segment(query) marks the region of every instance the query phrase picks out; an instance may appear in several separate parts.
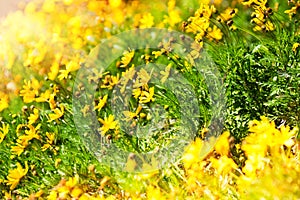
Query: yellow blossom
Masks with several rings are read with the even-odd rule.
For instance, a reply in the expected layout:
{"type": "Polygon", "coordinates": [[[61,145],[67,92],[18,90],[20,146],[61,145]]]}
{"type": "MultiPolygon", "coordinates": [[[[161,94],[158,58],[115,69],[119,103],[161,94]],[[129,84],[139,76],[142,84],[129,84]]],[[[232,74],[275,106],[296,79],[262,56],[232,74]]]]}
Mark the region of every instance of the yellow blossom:
{"type": "Polygon", "coordinates": [[[22,144],[16,143],[16,146],[11,146],[11,149],[12,153],[18,156],[20,156],[24,151],[28,144],[24,145],[22,144]]]}
{"type": "Polygon", "coordinates": [[[137,71],[137,80],[134,84],[133,87],[136,88],[140,87],[147,88],[148,88],[148,82],[150,81],[151,77],[150,73],[149,75],[148,73],[145,69],[141,69],[138,73],[137,71]]]}
{"type": "Polygon", "coordinates": [[[216,146],[215,144],[215,149],[218,154],[223,155],[228,155],[230,147],[229,148],[229,143],[228,138],[229,140],[230,135],[229,131],[224,132],[222,135],[221,135],[217,141],[216,146]]]}
{"type": "Polygon", "coordinates": [[[151,101],[154,101],[155,100],[153,96],[154,96],[154,87],[152,87],[148,89],[150,90],[148,91],[142,91],[141,96],[139,98],[139,102],[142,103],[147,103],[151,101]]]}
{"type": "Polygon", "coordinates": [[[118,76],[106,75],[103,81],[103,85],[102,83],[101,88],[105,88],[112,89],[117,83],[118,85],[119,79],[119,74],[116,75],[118,76]]]}
{"type": "Polygon", "coordinates": [[[65,70],[60,70],[60,74],[61,73],[58,77],[59,80],[67,79],[67,78],[69,74],[70,73],[79,69],[80,67],[80,65],[75,61],[71,61],[67,63],[66,68],[65,70]]]}
{"type": "Polygon", "coordinates": [[[167,65],[165,69],[165,71],[161,71],[160,74],[164,76],[161,78],[161,82],[164,83],[168,78],[169,77],[172,65],[171,63],[167,65]]]}
{"type": "Polygon", "coordinates": [[[115,8],[120,7],[120,6],[122,2],[122,0],[110,0],[108,1],[110,6],[113,8],[115,8]]]}
{"type": "Polygon", "coordinates": [[[7,177],[7,185],[10,185],[10,190],[13,190],[18,184],[23,177],[27,174],[28,170],[28,165],[26,160],[25,164],[25,168],[23,169],[20,163],[17,163],[17,168],[15,169],[10,169],[8,174],[7,177]]]}
{"type": "Polygon", "coordinates": [[[296,51],[300,45],[299,43],[294,43],[292,47],[293,52],[297,52],[296,51]]]}
{"type": "Polygon", "coordinates": [[[3,122],[2,127],[0,127],[0,143],[2,143],[9,131],[9,124],[5,125],[3,122]]]}
{"type": "Polygon", "coordinates": [[[54,111],[54,113],[50,113],[49,116],[50,119],[47,121],[50,122],[54,120],[56,120],[60,118],[64,115],[64,106],[62,105],[61,104],[60,109],[58,108],[56,108],[52,111],[54,111]]]}
{"type": "Polygon", "coordinates": [[[238,9],[235,8],[235,9],[228,7],[230,8],[228,8],[220,14],[220,16],[216,19],[220,19],[222,22],[226,22],[231,19],[235,16],[238,10],[238,9]]]}
{"type": "Polygon", "coordinates": [[[116,129],[118,128],[117,125],[118,125],[117,121],[114,120],[114,116],[110,114],[108,118],[106,117],[103,119],[99,118],[98,121],[102,123],[102,127],[100,129],[102,135],[105,135],[106,132],[110,130],[116,129]]]}
{"type": "Polygon", "coordinates": [[[97,107],[96,105],[94,109],[96,110],[97,109],[99,113],[101,110],[105,105],[107,101],[108,95],[106,94],[103,98],[99,98],[99,104],[98,102],[97,107]]]}
{"type": "Polygon", "coordinates": [[[38,90],[40,89],[41,85],[38,80],[34,79],[31,81],[26,81],[25,79],[24,83],[23,88],[20,92],[20,96],[24,97],[23,98],[24,103],[30,103],[34,101],[36,96],[38,96],[39,92],[38,90]]]}
{"type": "Polygon", "coordinates": [[[0,91],[0,112],[7,108],[8,108],[9,104],[9,100],[8,95],[5,94],[0,91]]]}
{"type": "Polygon", "coordinates": [[[185,152],[182,159],[184,164],[185,169],[187,169],[191,167],[193,163],[198,163],[196,162],[200,161],[200,156],[201,150],[203,146],[203,142],[200,138],[196,138],[196,140],[189,145],[185,151],[185,152]]]}
{"type": "Polygon", "coordinates": [[[138,115],[142,109],[142,106],[138,106],[138,107],[135,112],[125,111],[123,111],[124,116],[125,114],[126,119],[124,120],[129,121],[138,117],[138,115]]]}
{"type": "Polygon", "coordinates": [[[121,65],[118,67],[124,68],[128,66],[132,59],[133,59],[134,55],[135,52],[133,51],[130,52],[126,51],[123,53],[123,57],[121,59],[121,65]]]}
{"type": "Polygon", "coordinates": [[[216,169],[216,170],[219,175],[224,174],[230,174],[228,173],[234,169],[237,169],[237,164],[230,158],[228,158],[225,154],[223,157],[222,155],[219,159],[213,158],[211,158],[212,166],[212,167],[216,169]]]}
{"type": "Polygon", "coordinates": [[[153,186],[148,186],[146,193],[147,195],[147,199],[150,200],[163,200],[167,199],[165,197],[158,186],[157,188],[153,186]]]}
{"type": "Polygon", "coordinates": [[[28,118],[28,124],[30,125],[36,122],[39,117],[39,110],[36,108],[34,108],[33,112],[35,113],[31,114],[30,115],[28,118]]]}
{"type": "Polygon", "coordinates": [[[154,24],[154,17],[150,14],[152,13],[146,13],[148,14],[144,14],[140,20],[140,28],[149,28],[153,26],[154,24]]]}
{"type": "Polygon", "coordinates": [[[134,65],[128,69],[124,72],[122,72],[122,79],[120,81],[120,85],[122,85],[121,89],[120,90],[121,93],[124,93],[126,88],[126,86],[130,79],[131,80],[132,80],[134,76],[136,71],[135,72],[134,66],[134,65]]]}
{"type": "Polygon", "coordinates": [[[136,88],[132,90],[132,94],[136,100],[139,96],[140,96],[142,92],[141,88],[136,88]]]}
{"type": "Polygon", "coordinates": [[[208,36],[206,36],[210,39],[221,40],[222,38],[223,33],[221,31],[218,27],[214,25],[212,29],[210,28],[208,28],[208,36]]]}
{"type": "Polygon", "coordinates": [[[47,140],[46,138],[47,141],[48,142],[41,147],[42,151],[44,151],[51,147],[51,146],[53,143],[55,139],[55,134],[53,133],[46,132],[46,134],[47,140]]]}

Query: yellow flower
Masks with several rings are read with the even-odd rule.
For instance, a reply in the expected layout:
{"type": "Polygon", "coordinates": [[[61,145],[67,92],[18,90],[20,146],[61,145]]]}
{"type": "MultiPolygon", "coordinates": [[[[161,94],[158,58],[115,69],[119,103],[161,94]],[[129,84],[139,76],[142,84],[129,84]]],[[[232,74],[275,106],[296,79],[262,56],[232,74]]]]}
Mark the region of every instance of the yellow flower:
{"type": "Polygon", "coordinates": [[[174,27],[177,23],[181,22],[182,18],[181,20],[180,14],[178,10],[175,10],[175,6],[176,2],[175,0],[169,0],[168,3],[168,15],[164,15],[164,20],[162,21],[166,24],[168,24],[171,26],[169,27],[174,27]]]}
{"type": "Polygon", "coordinates": [[[214,168],[217,170],[217,174],[221,175],[222,174],[230,174],[228,173],[234,169],[237,169],[237,164],[230,158],[229,158],[225,155],[226,156],[222,156],[218,159],[215,158],[211,158],[212,166],[214,168]]]}
{"type": "Polygon", "coordinates": [[[12,153],[18,156],[20,156],[24,151],[28,144],[24,145],[22,144],[16,143],[16,146],[11,146],[11,149],[12,153]]]}
{"type": "Polygon", "coordinates": [[[39,117],[39,110],[35,108],[34,109],[34,113],[29,115],[31,116],[28,117],[29,122],[27,123],[30,125],[36,122],[39,117]]]}
{"type": "Polygon", "coordinates": [[[149,28],[153,26],[154,24],[154,17],[150,14],[152,13],[146,13],[148,14],[144,14],[140,20],[140,28],[149,28]]]}
{"type": "Polygon", "coordinates": [[[35,99],[36,102],[47,102],[50,97],[51,93],[51,91],[50,90],[46,90],[45,92],[40,95],[40,96],[35,99]]]}
{"type": "Polygon", "coordinates": [[[152,51],[152,55],[156,56],[155,57],[155,59],[162,55],[164,51],[152,51]]]}
{"type": "Polygon", "coordinates": [[[288,14],[290,18],[290,20],[293,16],[297,14],[297,11],[300,7],[300,3],[298,0],[297,4],[290,9],[285,11],[284,13],[288,14]]]}
{"type": "Polygon", "coordinates": [[[233,18],[236,14],[238,10],[238,9],[235,8],[235,9],[228,7],[230,8],[228,8],[220,14],[220,15],[217,19],[219,18],[222,22],[226,22],[233,18]]]}
{"type": "Polygon", "coordinates": [[[55,98],[55,94],[51,94],[48,101],[49,105],[51,110],[55,110],[56,106],[55,98]]]}
{"type": "Polygon", "coordinates": [[[122,85],[121,89],[120,90],[121,93],[124,93],[126,88],[126,86],[130,79],[131,80],[132,80],[134,76],[136,71],[135,72],[134,65],[131,66],[133,67],[131,67],[124,72],[122,72],[122,79],[120,81],[120,85],[122,85]]]}
{"type": "Polygon", "coordinates": [[[0,112],[7,108],[9,105],[9,100],[8,95],[5,94],[0,91],[0,112]]]}
{"type": "Polygon", "coordinates": [[[38,90],[40,89],[41,85],[38,81],[39,80],[34,79],[31,81],[26,81],[25,79],[24,83],[23,88],[20,92],[20,96],[24,97],[23,98],[24,103],[30,103],[34,101],[36,96],[38,96],[39,92],[38,90]]]}
{"type": "Polygon", "coordinates": [[[172,64],[171,63],[167,65],[165,69],[165,71],[161,71],[160,74],[164,76],[161,78],[161,82],[164,83],[168,78],[171,70],[172,64]]]}
{"type": "Polygon", "coordinates": [[[40,123],[37,127],[31,126],[33,125],[28,125],[29,130],[25,130],[25,134],[18,137],[17,142],[20,144],[27,144],[30,140],[34,139],[34,138],[39,140],[40,139],[40,135],[39,137],[37,130],[40,128],[41,124],[40,123]]]}
{"type": "Polygon", "coordinates": [[[141,88],[137,88],[132,90],[132,94],[136,100],[139,96],[140,96],[142,92],[141,88]]]}
{"type": "Polygon", "coordinates": [[[108,0],[109,4],[112,8],[116,8],[120,7],[121,3],[122,5],[122,0],[109,0],[109,2],[108,0]]]}
{"type": "Polygon", "coordinates": [[[103,85],[102,83],[101,88],[105,88],[112,89],[117,83],[118,85],[119,79],[119,74],[116,75],[118,76],[106,75],[103,81],[103,85]]]}
{"type": "Polygon", "coordinates": [[[103,119],[100,118],[98,119],[100,123],[101,122],[103,126],[100,129],[102,135],[105,135],[106,132],[110,130],[117,129],[117,125],[118,125],[117,121],[114,121],[114,116],[110,114],[108,118],[104,117],[106,118],[103,119]]]}
{"type": "Polygon", "coordinates": [[[59,108],[54,109],[54,113],[50,113],[49,116],[50,120],[49,118],[48,122],[53,122],[51,121],[56,120],[60,118],[64,115],[64,107],[65,106],[61,105],[59,110],[59,108]]]}
{"type": "Polygon", "coordinates": [[[70,72],[72,72],[78,70],[80,67],[79,63],[75,61],[71,61],[67,63],[66,68],[65,70],[60,70],[60,74],[61,73],[58,77],[59,80],[62,80],[67,78],[70,72]]]}
{"type": "Polygon", "coordinates": [[[210,28],[208,28],[208,33],[207,37],[210,39],[221,40],[222,38],[223,33],[221,31],[218,27],[214,25],[212,29],[210,28]]]}
{"type": "Polygon", "coordinates": [[[221,135],[217,141],[216,146],[215,144],[215,149],[217,153],[223,156],[224,155],[228,155],[230,147],[229,146],[229,142],[228,140],[230,136],[230,132],[228,131],[225,132],[221,135]]]}
{"type": "Polygon", "coordinates": [[[145,69],[141,69],[138,73],[137,71],[137,80],[134,84],[133,87],[136,88],[140,87],[147,88],[148,88],[148,82],[150,81],[151,77],[150,73],[149,75],[148,73],[145,69]]]}
{"type": "Polygon", "coordinates": [[[18,184],[23,177],[27,174],[28,170],[28,165],[26,160],[25,163],[25,168],[23,169],[20,163],[17,163],[17,168],[15,169],[10,169],[8,174],[7,177],[7,185],[11,185],[10,188],[10,190],[13,190],[18,184]]]}
{"type": "Polygon", "coordinates": [[[121,65],[118,67],[124,68],[128,66],[132,59],[133,59],[134,55],[135,52],[133,51],[130,52],[126,51],[123,53],[123,57],[121,59],[121,65]]]}
{"type": "Polygon", "coordinates": [[[297,52],[296,51],[300,45],[299,43],[294,43],[292,48],[293,52],[297,52]]]}
{"type": "Polygon", "coordinates": [[[147,103],[151,101],[152,101],[156,100],[153,98],[154,94],[154,87],[152,87],[148,89],[150,90],[148,91],[142,91],[141,96],[139,98],[139,102],[142,103],[147,103]]]}
{"type": "Polygon", "coordinates": [[[124,116],[125,114],[126,119],[124,120],[129,121],[133,119],[137,118],[138,115],[142,109],[141,105],[140,107],[139,105],[135,112],[125,111],[123,111],[124,116]]]}
{"type": "Polygon", "coordinates": [[[195,138],[197,139],[193,142],[187,147],[183,156],[182,159],[185,169],[187,169],[191,167],[192,165],[193,164],[198,162],[201,161],[200,155],[203,145],[203,141],[199,138],[195,138]]]}
{"type": "Polygon", "coordinates": [[[42,151],[44,151],[51,147],[51,146],[53,143],[55,139],[55,135],[56,134],[52,133],[47,132],[46,134],[47,138],[47,143],[45,144],[41,147],[42,151]]]}
{"type": "Polygon", "coordinates": [[[161,191],[159,187],[149,186],[148,187],[146,192],[147,196],[147,199],[150,200],[164,200],[166,199],[162,192],[161,191]]]}
{"type": "Polygon", "coordinates": [[[106,95],[102,98],[99,98],[99,102],[97,106],[96,105],[94,109],[96,110],[97,108],[100,113],[101,110],[105,105],[107,101],[108,95],[106,95]]]}
{"type": "Polygon", "coordinates": [[[0,127],[0,143],[2,143],[2,142],[8,133],[9,131],[9,124],[5,125],[3,122],[1,129],[0,127]]]}

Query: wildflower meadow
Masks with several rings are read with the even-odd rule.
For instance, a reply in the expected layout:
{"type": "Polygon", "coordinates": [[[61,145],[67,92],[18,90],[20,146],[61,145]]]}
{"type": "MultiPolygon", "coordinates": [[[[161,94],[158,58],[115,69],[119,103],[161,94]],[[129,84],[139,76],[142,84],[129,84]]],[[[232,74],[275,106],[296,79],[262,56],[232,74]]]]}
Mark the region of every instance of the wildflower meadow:
{"type": "Polygon", "coordinates": [[[300,118],[300,0],[163,0],[159,1],[129,0],[28,0],[19,2],[15,10],[8,12],[0,20],[0,199],[98,200],[154,200],[175,199],[182,200],[221,199],[300,199],[300,138],[299,134],[300,118]]]}

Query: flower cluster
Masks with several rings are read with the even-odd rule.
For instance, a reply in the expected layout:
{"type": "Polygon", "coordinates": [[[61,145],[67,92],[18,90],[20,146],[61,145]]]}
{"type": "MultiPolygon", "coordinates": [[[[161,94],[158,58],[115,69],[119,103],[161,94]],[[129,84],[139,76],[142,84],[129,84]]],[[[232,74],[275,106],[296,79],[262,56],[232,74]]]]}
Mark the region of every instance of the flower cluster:
{"type": "Polygon", "coordinates": [[[251,21],[257,26],[254,27],[254,31],[272,31],[275,29],[274,25],[271,20],[270,17],[273,13],[273,9],[267,6],[267,1],[263,0],[262,1],[258,0],[253,1],[251,0],[247,1],[243,1],[242,4],[247,6],[251,6],[254,10],[251,15],[252,19],[251,21]]]}

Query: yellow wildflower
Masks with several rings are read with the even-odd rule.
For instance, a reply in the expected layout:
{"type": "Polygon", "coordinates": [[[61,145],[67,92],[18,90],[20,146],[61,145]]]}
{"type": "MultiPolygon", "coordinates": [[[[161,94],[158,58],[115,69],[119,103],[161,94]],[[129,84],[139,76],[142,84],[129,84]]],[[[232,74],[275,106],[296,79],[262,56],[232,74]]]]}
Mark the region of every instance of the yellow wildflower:
{"type": "Polygon", "coordinates": [[[61,73],[58,77],[59,80],[67,79],[67,78],[69,74],[70,73],[79,69],[80,67],[79,63],[74,61],[71,61],[67,63],[66,68],[65,70],[60,70],[59,72],[61,73]]]}
{"type": "Polygon", "coordinates": [[[122,5],[122,0],[109,0],[109,2],[108,0],[109,4],[112,8],[116,8],[120,7],[121,3],[122,5]]]}
{"type": "Polygon", "coordinates": [[[169,77],[172,65],[172,63],[171,63],[167,65],[165,69],[165,71],[161,71],[160,74],[164,76],[161,78],[161,82],[164,83],[168,78],[169,77]]]}
{"type": "Polygon", "coordinates": [[[130,79],[131,80],[132,80],[134,76],[136,71],[135,72],[134,65],[128,69],[124,72],[122,72],[122,80],[121,78],[120,83],[122,86],[120,90],[121,93],[124,93],[126,88],[126,86],[130,79]]]}
{"type": "Polygon", "coordinates": [[[101,88],[105,88],[112,89],[117,83],[118,85],[119,79],[119,74],[116,75],[118,76],[106,75],[103,81],[103,85],[102,83],[101,88]]]}
{"type": "Polygon", "coordinates": [[[123,57],[121,59],[121,65],[118,67],[124,68],[128,66],[132,59],[133,59],[134,55],[135,52],[133,51],[130,52],[126,51],[123,53],[123,57]]]}
{"type": "Polygon", "coordinates": [[[46,138],[47,141],[48,142],[41,147],[42,151],[44,151],[51,147],[51,146],[53,143],[55,139],[55,134],[53,133],[46,132],[47,140],[46,138]]]}
{"type": "Polygon", "coordinates": [[[288,14],[290,18],[290,19],[295,15],[297,14],[297,10],[299,10],[300,6],[300,1],[298,1],[295,6],[294,6],[290,9],[285,11],[284,13],[288,14]]]}
{"type": "Polygon", "coordinates": [[[49,105],[51,110],[54,110],[56,108],[55,95],[56,94],[51,94],[48,101],[49,105]]]}
{"type": "Polygon", "coordinates": [[[154,87],[152,87],[148,89],[150,90],[148,91],[142,91],[141,96],[139,98],[139,102],[142,103],[147,103],[151,101],[152,101],[156,100],[153,98],[154,94],[154,87]]]}
{"type": "Polygon", "coordinates": [[[214,158],[211,158],[212,166],[212,167],[216,169],[217,173],[217,174],[221,175],[222,174],[230,174],[228,173],[234,169],[237,169],[237,164],[230,158],[229,158],[225,155],[226,156],[222,156],[218,159],[214,158]]]}
{"type": "Polygon", "coordinates": [[[105,135],[106,132],[110,130],[117,129],[117,125],[118,125],[117,121],[114,121],[114,116],[110,114],[108,118],[104,117],[106,118],[103,119],[100,118],[98,119],[100,123],[101,122],[103,126],[100,129],[102,135],[105,135]]]}
{"type": "Polygon", "coordinates": [[[2,143],[2,142],[8,133],[9,131],[9,124],[5,125],[3,122],[2,127],[0,127],[0,143],[2,143]]]}
{"type": "Polygon", "coordinates": [[[152,186],[148,186],[146,193],[147,195],[147,199],[150,200],[163,200],[167,199],[165,197],[161,191],[159,187],[157,188],[151,185],[152,186]]]}
{"type": "Polygon", "coordinates": [[[221,40],[222,38],[223,33],[221,31],[218,27],[214,25],[213,28],[208,28],[208,33],[207,37],[210,39],[221,40]]]}
{"type": "Polygon", "coordinates": [[[40,89],[41,85],[38,81],[39,80],[34,79],[31,81],[26,81],[25,79],[24,83],[23,88],[20,92],[20,96],[24,97],[23,98],[24,103],[30,103],[34,101],[36,96],[38,96],[39,92],[38,90],[40,89]]]}
{"type": "Polygon", "coordinates": [[[189,169],[192,165],[192,164],[196,163],[200,161],[200,154],[203,146],[203,142],[200,138],[196,138],[196,140],[189,145],[185,151],[185,152],[182,158],[185,169],[189,169]]]}
{"type": "Polygon", "coordinates": [[[33,140],[31,139],[35,139],[34,138],[39,140],[40,138],[39,134],[38,136],[38,131],[36,131],[40,128],[41,124],[39,124],[39,125],[35,127],[31,125],[28,125],[29,130],[25,130],[25,134],[18,137],[17,142],[20,144],[25,144],[29,142],[27,141],[33,140]]]}
{"type": "Polygon", "coordinates": [[[24,151],[28,144],[29,143],[23,144],[16,143],[16,146],[11,146],[11,149],[12,153],[18,156],[20,156],[24,151]]]}
{"type": "Polygon", "coordinates": [[[292,48],[293,52],[297,52],[296,51],[300,45],[299,43],[294,43],[292,48]]]}
{"type": "Polygon", "coordinates": [[[35,113],[31,114],[30,115],[28,118],[29,121],[28,122],[29,126],[30,125],[36,122],[39,117],[39,110],[36,108],[34,108],[33,112],[35,113]]]}
{"type": "Polygon", "coordinates": [[[137,80],[134,85],[133,87],[136,88],[140,87],[147,88],[148,88],[148,82],[150,81],[151,77],[150,73],[149,75],[148,73],[145,69],[141,69],[138,73],[137,71],[137,80]]]}
{"type": "Polygon", "coordinates": [[[152,55],[156,56],[155,57],[155,59],[162,55],[164,51],[152,51],[152,55]]]}
{"type": "Polygon", "coordinates": [[[51,93],[51,91],[49,90],[47,90],[41,94],[41,95],[34,100],[37,102],[47,102],[50,97],[51,93]]]}
{"type": "Polygon", "coordinates": [[[225,132],[221,135],[217,141],[216,146],[215,144],[215,149],[217,153],[223,156],[224,155],[228,155],[230,147],[229,146],[229,142],[228,140],[230,136],[230,132],[228,131],[225,132]]]}
{"type": "Polygon", "coordinates": [[[101,110],[105,105],[107,101],[108,95],[106,95],[102,98],[99,98],[99,102],[97,106],[96,105],[94,109],[96,110],[97,108],[100,113],[101,110]]]}
{"type": "Polygon", "coordinates": [[[129,121],[138,117],[138,115],[142,109],[142,106],[138,106],[138,107],[135,112],[125,111],[123,111],[124,116],[125,114],[126,119],[124,120],[129,121]]]}
{"type": "Polygon", "coordinates": [[[25,168],[23,169],[20,163],[17,163],[17,168],[15,169],[10,169],[8,174],[7,177],[7,185],[11,185],[10,188],[10,190],[13,190],[18,184],[23,177],[27,174],[28,170],[28,165],[26,160],[25,164],[25,168]]]}
{"type": "Polygon", "coordinates": [[[61,105],[59,110],[59,108],[55,108],[54,111],[54,113],[50,113],[49,116],[50,120],[49,118],[48,122],[53,122],[51,121],[56,120],[60,118],[64,115],[64,106],[62,105],[61,105]]]}
{"type": "Polygon", "coordinates": [[[140,28],[149,28],[153,26],[154,24],[154,17],[150,14],[152,13],[146,13],[148,14],[144,14],[140,20],[140,28]]]}
{"type": "Polygon", "coordinates": [[[137,88],[132,90],[132,94],[136,100],[139,96],[140,96],[142,92],[141,88],[137,88]]]}
{"type": "Polygon", "coordinates": [[[168,3],[168,15],[164,15],[164,20],[162,21],[166,24],[169,24],[170,27],[174,27],[177,23],[181,22],[182,18],[181,20],[180,14],[178,10],[175,10],[175,6],[176,2],[175,0],[169,0],[168,3]]]}
{"type": "Polygon", "coordinates": [[[0,91],[0,112],[7,108],[9,105],[9,100],[8,95],[7,95],[0,91]]]}
{"type": "Polygon", "coordinates": [[[228,8],[219,15],[217,19],[223,22],[226,22],[233,18],[236,14],[238,10],[239,9],[233,8],[235,9],[228,7],[230,8],[228,8]]]}

